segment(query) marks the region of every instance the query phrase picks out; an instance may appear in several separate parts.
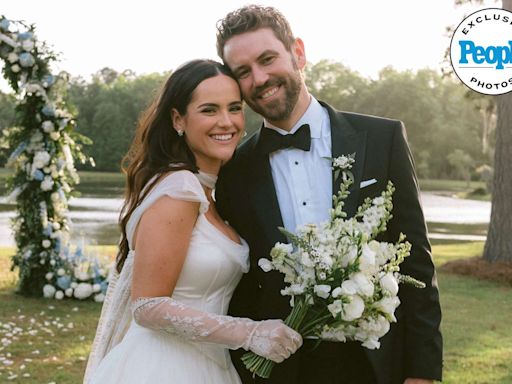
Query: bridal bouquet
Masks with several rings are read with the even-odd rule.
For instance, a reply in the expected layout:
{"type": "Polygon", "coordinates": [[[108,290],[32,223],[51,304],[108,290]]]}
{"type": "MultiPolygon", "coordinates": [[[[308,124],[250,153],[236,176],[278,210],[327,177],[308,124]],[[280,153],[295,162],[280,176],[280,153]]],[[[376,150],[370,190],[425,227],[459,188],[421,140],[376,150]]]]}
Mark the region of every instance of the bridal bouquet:
{"type": "MultiPolygon", "coordinates": [[[[317,225],[309,224],[299,228],[295,234],[280,228],[292,244],[277,243],[271,250],[271,260],[265,258],[259,259],[259,265],[265,272],[276,270],[284,274],[285,287],[280,294],[290,296],[292,310],[285,323],[306,338],[335,341],[358,340],[366,348],[375,349],[380,347],[379,339],[389,331],[391,322],[397,322],[394,313],[400,302],[398,297],[399,283],[408,283],[420,288],[426,285],[410,276],[400,274],[400,265],[410,253],[411,246],[402,234],[395,244],[375,240],[378,234],[384,232],[391,217],[393,186],[390,181],[380,196],[365,200],[352,218],[347,218],[343,208],[353,177],[350,171],[354,162],[354,155],[331,159],[336,178],[341,172],[342,180],[340,190],[334,200],[330,220],[317,225]]],[[[268,379],[275,363],[251,352],[242,357],[245,366],[255,375],[268,379]]]]}

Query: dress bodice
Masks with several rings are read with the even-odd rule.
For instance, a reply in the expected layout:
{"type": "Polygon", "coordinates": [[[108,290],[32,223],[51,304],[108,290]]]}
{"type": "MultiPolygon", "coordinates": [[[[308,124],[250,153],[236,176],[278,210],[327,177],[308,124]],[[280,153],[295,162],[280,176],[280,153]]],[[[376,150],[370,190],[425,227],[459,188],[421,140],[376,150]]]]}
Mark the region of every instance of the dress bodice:
{"type": "MultiPolygon", "coordinates": [[[[162,196],[169,196],[176,199],[199,202],[200,206],[199,213],[191,238],[187,255],[171,298],[202,311],[223,315],[227,314],[229,303],[234,291],[242,276],[249,268],[249,248],[245,240],[240,239],[240,244],[232,240],[210,222],[205,215],[208,209],[209,204],[204,191],[195,175],[188,171],[177,171],[167,176],[156,185],[148,194],[144,200],[133,213],[127,225],[127,237],[131,249],[124,266],[132,269],[135,253],[132,246],[135,229],[144,211],[148,208],[162,196]]],[[[229,354],[227,350],[217,345],[196,345],[205,354],[222,366],[229,366],[229,354]]],[[[137,325],[132,322],[132,327],[137,325]]]]}

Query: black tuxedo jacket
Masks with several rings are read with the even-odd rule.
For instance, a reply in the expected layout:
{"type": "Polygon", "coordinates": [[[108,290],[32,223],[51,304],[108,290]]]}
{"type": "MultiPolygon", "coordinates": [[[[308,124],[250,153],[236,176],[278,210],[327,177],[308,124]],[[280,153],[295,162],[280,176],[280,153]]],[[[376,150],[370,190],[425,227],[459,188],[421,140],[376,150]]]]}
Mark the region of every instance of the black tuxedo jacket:
{"type": "MultiPolygon", "coordinates": [[[[407,143],[404,125],[399,121],[358,114],[334,111],[329,105],[322,103],[329,113],[332,142],[332,157],[355,153],[355,163],[352,169],[355,179],[344,209],[351,217],[365,198],[378,196],[386,187],[388,180],[392,181],[396,188],[393,197],[393,215],[386,232],[379,240],[396,242],[401,231],[412,245],[411,255],[401,265],[401,271],[426,283],[425,290],[402,285],[399,294],[401,303],[396,312],[398,322],[391,325],[390,331],[381,340],[381,347],[377,350],[364,350],[373,368],[378,383],[387,384],[403,383],[405,377],[441,379],[442,365],[442,337],[440,331],[441,312],[435,272],[424,218],[419,199],[419,190],[412,157],[407,143]],[[376,183],[361,189],[360,181],[376,179],[376,183]]],[[[289,297],[279,294],[284,285],[282,274],[275,271],[265,273],[257,265],[259,258],[267,256],[276,242],[288,242],[277,228],[283,225],[268,158],[258,150],[259,130],[238,148],[232,160],[223,167],[216,188],[217,206],[221,214],[251,246],[251,270],[242,279],[231,301],[229,314],[257,319],[285,318],[290,312],[289,297]]],[[[289,383],[295,383],[292,372],[298,369],[299,360],[295,355],[300,354],[300,349],[293,357],[280,364],[279,369],[289,370],[289,383]]],[[[234,354],[233,359],[245,384],[253,381],[240,364],[239,355],[234,354]]],[[[333,194],[338,193],[340,180],[333,184],[333,194]]]]}

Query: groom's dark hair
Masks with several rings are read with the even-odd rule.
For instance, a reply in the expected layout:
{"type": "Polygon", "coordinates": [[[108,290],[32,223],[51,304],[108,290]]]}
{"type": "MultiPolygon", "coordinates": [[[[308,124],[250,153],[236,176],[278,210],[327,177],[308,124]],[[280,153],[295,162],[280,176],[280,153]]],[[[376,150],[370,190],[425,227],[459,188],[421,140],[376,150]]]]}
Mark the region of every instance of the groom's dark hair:
{"type": "Polygon", "coordinates": [[[220,58],[224,61],[224,47],[227,41],[234,36],[247,32],[254,31],[263,28],[270,28],[278,39],[284,44],[285,47],[289,52],[295,39],[290,26],[283,14],[273,7],[266,7],[255,5],[248,5],[229,13],[222,19],[217,22],[217,52],[220,58]]]}

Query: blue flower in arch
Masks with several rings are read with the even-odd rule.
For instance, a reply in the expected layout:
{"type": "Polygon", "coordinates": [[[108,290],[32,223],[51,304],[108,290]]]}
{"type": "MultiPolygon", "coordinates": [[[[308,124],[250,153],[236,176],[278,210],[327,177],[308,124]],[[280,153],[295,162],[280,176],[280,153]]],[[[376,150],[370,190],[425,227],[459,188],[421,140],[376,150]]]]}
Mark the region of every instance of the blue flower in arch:
{"type": "Polygon", "coordinates": [[[28,40],[33,38],[33,33],[31,32],[24,32],[19,34],[18,35],[18,39],[23,41],[24,40],[28,40]]]}
{"type": "Polygon", "coordinates": [[[37,169],[33,174],[33,176],[34,180],[38,181],[42,181],[44,178],[44,174],[41,170],[37,169]]]}
{"type": "Polygon", "coordinates": [[[24,52],[19,55],[19,60],[22,67],[30,67],[34,65],[35,64],[35,60],[33,56],[29,53],[28,52],[24,52]]]}
{"type": "Polygon", "coordinates": [[[57,284],[61,289],[65,290],[69,288],[71,284],[71,278],[68,276],[62,276],[57,279],[57,284]]]}
{"type": "Polygon", "coordinates": [[[0,29],[7,31],[9,27],[10,23],[8,19],[4,18],[3,17],[0,21],[0,29]]]}

